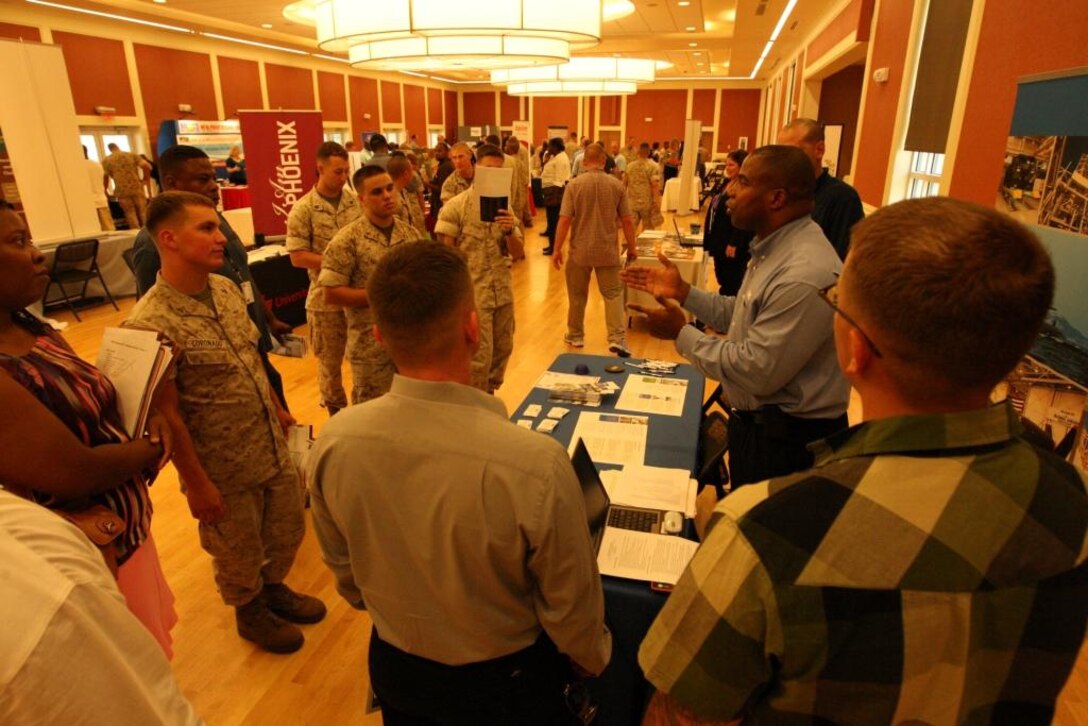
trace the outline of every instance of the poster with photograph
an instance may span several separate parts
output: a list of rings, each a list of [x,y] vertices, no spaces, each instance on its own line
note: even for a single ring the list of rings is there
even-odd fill
[[[1088,399],[1088,298],[1083,291],[1084,280],[1088,280],[1088,115],[1085,111],[1088,94],[1088,76],[1083,69],[1020,80],[1010,133],[1006,143],[1004,170],[997,190],[996,207],[1030,226],[1050,252],[1056,273],[1055,299],[1039,337],[1027,357],[1007,379],[1005,392],[1038,440],[1088,473],[1088,433],[1085,429]]]

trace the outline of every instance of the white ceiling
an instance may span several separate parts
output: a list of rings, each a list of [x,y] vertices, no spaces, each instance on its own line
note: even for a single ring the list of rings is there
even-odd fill
[[[673,67],[658,71],[658,76],[698,79],[702,76],[748,77],[789,0],[632,0],[636,8],[632,15],[604,24],[601,44],[578,54],[652,58],[673,63]],[[67,4],[99,8],[106,6],[130,14],[269,43],[316,50],[314,27],[289,22],[282,14],[283,0],[168,0],[164,5],[147,0],[56,0]],[[827,12],[838,3],[833,0],[799,0],[758,76],[765,79],[781,58],[790,57]],[[468,72],[434,74],[454,80],[484,80],[485,73]],[[485,9],[486,0],[478,0]]]

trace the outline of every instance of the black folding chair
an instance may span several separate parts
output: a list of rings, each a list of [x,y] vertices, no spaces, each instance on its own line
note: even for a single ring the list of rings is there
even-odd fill
[[[49,282],[43,296],[43,305],[47,302],[51,286],[56,283],[65,302],[77,320],[82,321],[73,302],[87,299],[86,291],[90,281],[98,279],[108,299],[115,309],[119,310],[97,265],[98,239],[91,239],[60,244],[56,248]],[[69,295],[65,285],[83,283],[78,295]]]
[[[724,460],[728,447],[728,424],[725,415],[719,411],[711,411],[703,417],[700,425],[698,471],[696,477],[700,490],[705,486],[714,486],[718,499],[725,497],[725,486],[729,481],[729,475]]]

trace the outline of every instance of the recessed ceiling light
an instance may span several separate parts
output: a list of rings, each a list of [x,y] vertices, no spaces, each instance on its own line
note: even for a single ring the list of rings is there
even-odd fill
[[[677,3],[679,7],[687,7],[691,5],[690,0],[681,0]]]
[[[696,51],[692,53],[694,54],[692,55],[699,56],[700,56],[702,52]]]
[[[153,0],[154,3],[159,4],[166,4],[167,0]]]
[[[687,26],[686,29],[686,31],[690,32],[694,32],[696,30],[696,26]]]
[[[269,29],[273,28],[273,24],[269,23],[262,23],[261,26],[262,28]],[[160,0],[156,0],[157,3]]]
[[[695,42],[691,42],[687,45],[689,45],[689,47],[697,47],[698,43]]]
[[[620,58],[622,54],[618,53],[613,53],[612,56],[616,58]]]

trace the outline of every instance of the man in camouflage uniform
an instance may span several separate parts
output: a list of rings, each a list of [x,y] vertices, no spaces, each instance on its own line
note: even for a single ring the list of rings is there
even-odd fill
[[[528,220],[531,225],[531,217],[528,213],[528,191],[530,183],[530,175],[527,163],[521,159],[521,152],[525,149],[515,137],[511,136],[506,139],[504,148],[505,154],[505,165],[514,169],[512,184],[512,195],[510,199],[510,208],[515,218],[523,224]]]
[[[661,177],[659,167],[649,159],[650,147],[645,142],[639,145],[639,158],[627,165],[626,174],[627,197],[636,228],[641,222],[642,230],[652,230],[664,221],[660,209],[660,199]]]
[[[441,210],[435,229],[440,241],[459,248],[466,256],[473,283],[479,322],[480,344],[472,362],[471,385],[491,394],[502,385],[506,367],[513,349],[514,313],[511,273],[502,256],[501,247],[504,242],[515,258],[522,255],[524,241],[512,210],[499,210],[493,223],[481,222],[479,195],[471,188],[451,199]],[[504,164],[504,155],[496,146],[485,145],[476,150],[480,167],[502,168]]]
[[[294,421],[273,396],[257,347],[259,332],[247,314],[245,297],[230,280],[211,273],[222,266],[226,239],[220,232],[216,209],[205,196],[187,192],[165,192],[150,204],[148,226],[163,262],[157,282],[135,306],[125,324],[160,332],[177,346],[176,365],[160,392],[157,405],[174,434],[174,459],[191,512],[199,521],[200,544],[212,556],[216,582],[225,604],[235,607],[238,634],[275,654],[294,652],[303,645],[303,634],[293,623],[315,623],[325,617],[325,607],[317,598],[296,594],[283,583],[305,532],[300,482],[283,433]]]
[[[342,379],[342,364],[347,342],[347,323],[343,308],[326,302],[323,288],[318,283],[323,251],[337,232],[361,216],[360,204],[350,189],[345,188],[350,168],[347,151],[335,142],[325,142],[317,149],[318,180],[314,187],[295,203],[288,218],[286,246],[294,266],[306,269],[310,280],[310,287],[306,302],[311,348],[318,361],[318,381],[322,404],[328,411],[330,416],[348,405]]]
[[[403,155],[396,155],[390,159],[387,170],[395,185],[397,206],[396,217],[415,229],[424,239],[428,236],[421,209],[416,198],[416,194],[408,191],[415,174],[410,161]]]
[[[103,182],[108,195],[109,177],[114,181],[114,195],[124,212],[126,221],[130,229],[137,230],[143,226],[147,217],[147,198],[144,192],[144,183],[141,177],[141,169],[144,175],[150,174],[151,166],[136,154],[122,151],[114,142],[107,146],[111,153],[103,160],[102,165],[104,171]]]
[[[454,172],[448,175],[441,188],[441,200],[444,204],[457,195],[471,187],[474,176],[474,169],[475,159],[472,149],[465,142],[459,142],[450,148],[449,159],[453,162]]]
[[[358,220],[341,230],[328,245],[323,256],[319,282],[326,290],[326,300],[344,307],[348,325],[348,344],[347,353],[352,369],[352,405],[379,397],[389,390],[396,367],[373,336],[373,321],[365,286],[368,277],[381,257],[393,246],[418,240],[420,236],[416,230],[396,217],[395,185],[386,170],[372,166],[365,166],[354,173],[353,184],[359,195],[363,213]]]

